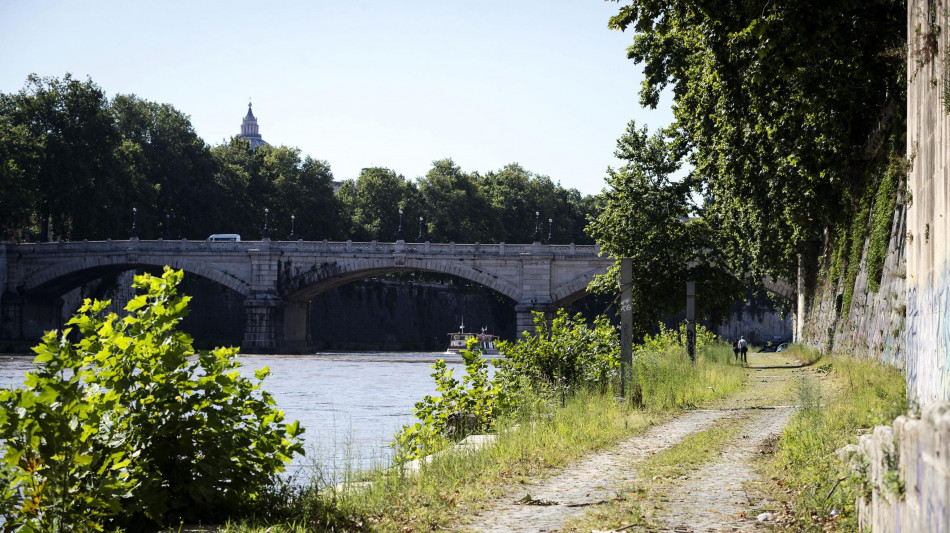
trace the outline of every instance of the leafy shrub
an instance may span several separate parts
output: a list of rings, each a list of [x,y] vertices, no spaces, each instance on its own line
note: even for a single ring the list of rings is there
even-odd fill
[[[419,422],[405,426],[395,436],[394,445],[397,449],[396,460],[400,462],[419,458],[442,448],[451,440],[458,440],[469,434],[491,430],[499,413],[504,408],[505,400],[502,390],[494,385],[488,376],[488,362],[481,357],[481,350],[473,349],[475,341],[472,337],[468,343],[468,349],[460,351],[467,371],[461,382],[453,377],[453,370],[447,369],[444,359],[438,361],[432,366],[435,371],[432,375],[437,385],[437,390],[442,395],[435,397],[427,395],[415,405],[414,413]]]
[[[619,374],[619,342],[616,330],[603,315],[596,317],[592,326],[588,326],[580,314],[572,316],[562,308],[549,323],[542,313],[534,313],[534,320],[536,332],[526,334],[515,343],[499,342],[499,350],[505,357],[499,361],[499,379],[512,381],[521,375],[527,376],[533,383],[546,385],[561,395],[562,399],[574,388],[580,385],[589,386],[598,386],[605,390],[611,380]]]
[[[493,379],[488,378],[488,365],[470,339],[469,350],[461,351],[467,372],[460,383],[442,360],[435,363],[433,376],[441,396],[427,396],[415,405],[414,414],[418,422],[403,427],[395,436],[396,458],[399,462],[418,458],[442,449],[450,442],[471,433],[493,431],[498,418],[505,415],[530,415],[540,410],[550,411],[547,400],[555,392],[560,394],[562,405],[567,394],[582,383],[606,388],[619,369],[616,332],[605,317],[598,317],[591,329],[579,315],[572,317],[562,310],[548,325],[541,313],[535,313],[536,335],[527,334],[516,343],[499,342],[499,351],[506,357],[495,360],[497,371]],[[466,420],[461,431],[455,426],[459,419]]]
[[[188,297],[176,294],[183,273],[166,268],[163,276],[137,275],[133,286],[145,292],[128,303],[129,316],[102,315],[109,302],[86,300],[63,333],[48,332],[35,350],[35,370],[27,374],[23,388],[0,391],[0,432],[2,456],[0,513],[6,517],[8,528],[26,531],[98,531],[119,526],[144,531],[180,520],[213,520],[232,513],[273,483],[293,454],[302,453],[299,423],[286,424],[272,397],[259,387],[268,370],[256,371],[256,382],[239,376],[234,347],[195,353],[190,337],[176,329],[187,310]]]
[[[686,337],[686,324],[680,324],[678,329],[668,328],[660,322],[658,334],[644,336],[643,343],[639,345],[635,345],[633,349],[633,357],[636,358],[642,354],[653,353],[665,353],[671,350],[678,350],[682,347]],[[720,341],[717,336],[700,324],[696,324],[696,348],[697,352]]]

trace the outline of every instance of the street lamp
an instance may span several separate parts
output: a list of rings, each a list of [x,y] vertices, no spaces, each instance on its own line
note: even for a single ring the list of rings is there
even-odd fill
[[[417,242],[422,242],[423,222],[423,216],[419,216],[419,233],[417,238]]]
[[[137,229],[137,208],[133,206],[132,210],[133,214],[133,222],[131,230],[131,240],[138,240]]]
[[[166,240],[170,239],[170,215],[166,213],[165,218],[166,218],[166,222],[164,230],[164,239]]]
[[[551,244],[552,231],[553,227],[553,218],[548,218],[549,224],[549,232],[547,240],[548,244]]]
[[[265,208],[265,222],[263,230],[263,240],[269,240],[270,237],[268,224],[269,222],[269,208]]]
[[[399,215],[399,223],[396,235],[396,239],[394,240],[398,241],[403,240],[402,233],[402,221],[403,209],[399,209],[398,211]]]
[[[539,242],[539,211],[535,211],[536,219],[536,225],[534,235],[533,242]]]
[[[295,214],[291,214],[291,232],[289,238],[290,241],[296,240],[295,232],[294,227],[295,229]]]

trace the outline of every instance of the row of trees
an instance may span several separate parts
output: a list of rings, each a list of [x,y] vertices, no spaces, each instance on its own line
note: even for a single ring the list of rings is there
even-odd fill
[[[653,133],[632,123],[618,142],[616,155],[625,163],[609,172],[602,207],[589,231],[612,257],[634,257],[634,309],[644,315],[663,316],[682,310],[682,283],[689,278],[698,282],[700,314],[709,315],[742,293],[736,278],[754,282],[766,274],[794,281],[799,253],[806,268],[820,263],[820,251],[831,257],[835,237],[852,226],[865,228],[869,205],[893,163],[893,154],[904,154],[903,111],[905,106],[906,4],[889,0],[788,0],[743,3],[724,0],[623,0],[609,27],[634,32],[627,56],[642,65],[645,78],[639,98],[642,106],[655,108],[664,94],[672,97],[675,122]],[[848,271],[855,275],[866,232],[856,232]],[[616,291],[616,272],[600,281],[605,290]],[[889,230],[893,210],[881,209],[882,226]]]
[[[556,242],[592,242],[583,231],[587,219],[595,210],[595,200],[514,164],[482,174],[464,171],[450,159],[435,161],[427,175],[411,181],[389,168],[365,168],[357,179],[345,181],[336,193],[329,163],[303,156],[298,148],[266,145],[255,150],[239,135],[220,145],[210,147],[196,134],[188,116],[167,104],[156,104],[128,94],[110,98],[91,80],[44,78],[32,75],[20,92],[0,95],[0,238],[19,240],[128,238],[134,220],[139,238],[204,238],[213,233],[240,233],[247,239],[260,238],[266,221],[272,239],[317,239],[394,240],[402,219],[402,235],[407,241],[420,237],[435,242],[529,242],[536,236]]]

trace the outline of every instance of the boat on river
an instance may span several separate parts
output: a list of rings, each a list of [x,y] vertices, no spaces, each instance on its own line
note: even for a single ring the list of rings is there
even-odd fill
[[[499,353],[495,346],[496,336],[486,332],[487,328],[482,328],[481,332],[477,333],[469,332],[464,332],[464,321],[457,332],[448,333],[450,340],[447,352],[452,353],[458,353],[467,347],[468,338],[476,338],[477,346],[485,355],[494,355]]]

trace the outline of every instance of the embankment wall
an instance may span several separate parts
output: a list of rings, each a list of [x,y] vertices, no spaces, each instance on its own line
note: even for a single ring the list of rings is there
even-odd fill
[[[942,532],[950,530],[950,402],[950,295],[950,119],[950,11],[945,0],[909,0],[908,5],[907,115],[908,203],[906,218],[905,361],[904,366],[909,400],[924,413],[920,418],[899,417],[893,425],[875,428],[874,433],[861,437],[860,454],[868,466],[865,472],[871,488],[870,497],[858,496],[860,528],[878,533],[903,531]]]
[[[950,81],[946,64],[950,61],[950,12],[944,0],[913,0],[908,3],[908,76],[907,150],[911,167],[908,177],[908,186],[912,199],[907,214],[907,359],[908,393],[913,400],[924,403],[940,399],[950,399],[950,113]]]
[[[844,276],[832,281],[826,265],[820,266],[813,293],[806,300],[806,311],[802,319],[802,343],[824,351],[847,354],[862,358],[871,358],[903,369],[905,365],[906,266],[905,255],[906,246],[905,205],[903,195],[898,195],[882,274],[878,291],[870,291],[868,279],[867,257],[869,242],[865,240],[857,277],[855,281],[850,310],[844,314],[842,307],[846,281]]]

